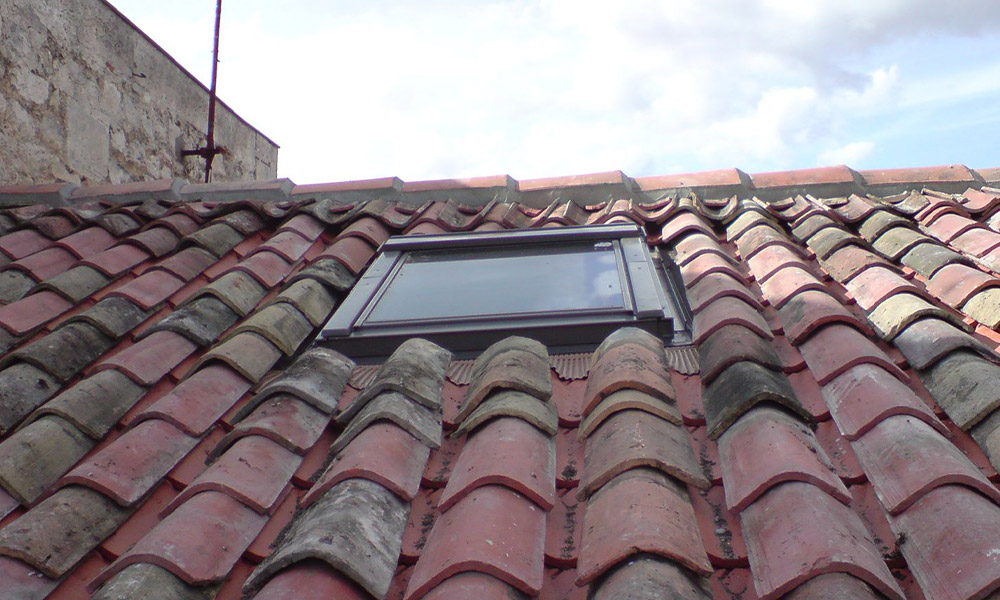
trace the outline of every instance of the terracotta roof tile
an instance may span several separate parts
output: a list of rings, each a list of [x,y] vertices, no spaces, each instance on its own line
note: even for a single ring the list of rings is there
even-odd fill
[[[857,515],[816,487],[808,483],[792,482],[775,487],[742,513],[744,534],[748,546],[750,563],[758,596],[763,600],[778,598],[819,574],[835,572],[848,573],[866,582],[888,598],[903,600],[903,594],[876,550],[872,540]],[[783,560],[786,555],[795,560]]]
[[[529,500],[503,486],[478,487],[439,517],[430,534],[422,556],[415,567],[405,596],[406,600],[419,600],[449,577],[466,572],[477,572],[491,575],[529,595],[538,595],[543,583],[543,558],[545,513]],[[523,525],[511,532],[510,523]]]
[[[0,209],[1,300],[0,423],[6,432],[0,442],[0,536],[44,514],[18,505],[82,489],[112,506],[131,505],[93,540],[58,558],[70,567],[51,598],[87,597],[86,584],[108,580],[97,598],[164,587],[186,599],[236,599],[258,560],[266,563],[248,588],[266,598],[307,581],[347,594],[385,593],[401,599],[414,580],[431,599],[466,590],[560,600],[634,593],[746,600],[759,596],[751,581],[799,564],[783,554],[763,568],[744,546],[744,533],[724,498],[758,473],[767,481],[739,506],[744,516],[780,489],[796,485],[813,489],[810,499],[783,505],[793,523],[818,504],[836,507],[833,529],[869,528],[872,554],[889,567],[909,598],[929,598],[956,570],[905,554],[927,517],[896,525],[944,490],[993,495],[1000,419],[996,404],[997,301],[993,275],[1000,266],[992,192],[970,182],[877,183],[860,178],[824,183],[822,171],[778,174],[800,180],[789,199],[734,171],[739,177],[695,185],[697,196],[623,179],[581,186],[542,188],[523,200],[470,195],[449,181],[374,190],[313,191],[290,202],[236,199],[236,189],[214,184],[215,203],[175,197],[141,203],[151,192],[108,191],[108,203],[69,199],[70,208]],[[355,283],[355,276],[389,234],[624,221],[641,223],[661,253],[677,257],[694,311],[695,347],[663,349],[662,340],[626,329],[613,333],[596,352],[550,357],[547,348],[524,339],[483,351],[480,362],[460,361],[414,340],[383,370],[372,364],[346,388],[353,362],[329,351],[298,350]],[[604,574],[576,587],[595,562],[586,553],[588,512],[578,493],[595,502],[623,481],[639,481],[693,501],[676,525],[698,533],[712,568],[711,583],[662,551],[665,538],[635,555],[613,534],[598,556]],[[163,551],[162,527],[176,515],[211,493],[261,519],[223,562],[201,565],[219,574],[211,584],[194,586],[178,576],[192,569],[143,562]],[[345,486],[369,485],[369,498],[396,499],[402,516],[386,537],[358,537],[329,552],[315,527],[346,516],[340,511],[310,512]],[[779,422],[819,421],[800,458],[834,468],[810,485],[786,480],[812,471],[783,464],[772,452],[719,450],[709,433],[729,445],[753,417],[775,413]],[[790,599],[836,591],[862,597],[885,593],[874,561],[857,570],[842,555],[827,569],[821,559],[788,589]],[[489,490],[535,512],[516,532],[478,496]],[[393,460],[387,445],[359,443],[381,430],[398,432],[413,461]],[[485,541],[540,550],[537,559],[503,565]],[[518,427],[519,452],[498,452],[493,430],[506,423]],[[172,292],[128,299],[134,289],[165,278],[182,284]],[[940,522],[962,523],[961,500],[934,509]],[[443,521],[465,506],[461,535],[450,542]],[[670,476],[702,475],[714,488],[682,488]],[[188,533],[184,550],[218,542],[201,530]],[[53,580],[31,575],[28,596],[52,591]],[[15,582],[28,564],[4,556],[0,564]],[[976,564],[974,544],[957,547],[955,564]],[[919,434],[877,437],[906,419]],[[53,527],[94,528],[100,518],[90,513],[75,525],[52,522]],[[12,263],[21,260],[46,270],[42,282]],[[987,576],[968,590],[973,597],[997,584]],[[147,558],[128,559],[130,546],[149,543]],[[611,432],[639,433],[645,444],[629,444]],[[609,366],[624,353],[636,358],[628,369]],[[895,510],[894,532],[905,534],[898,548],[886,512]],[[544,441],[545,451],[527,452],[529,438]],[[295,328],[283,327],[277,313],[294,315]],[[288,468],[253,471],[280,459]],[[774,437],[751,435],[743,448]],[[119,556],[136,564],[106,567]],[[306,497],[311,507],[296,515],[295,507]],[[384,505],[367,503],[353,517]],[[911,459],[937,447],[930,460]],[[875,339],[873,324],[890,340]],[[111,456],[113,467],[93,462]],[[816,304],[817,311],[788,312]]]
[[[507,487],[525,496],[545,511],[550,510],[555,502],[555,480],[556,460],[555,443],[551,437],[521,419],[506,417],[500,417],[485,424],[469,436],[461,454],[452,469],[452,473],[439,501],[438,509],[444,513],[478,487],[499,485]]]
[[[578,495],[582,499],[589,497],[614,478],[632,468],[647,467],[655,469],[698,488],[707,489],[709,484],[695,458],[685,429],[642,410],[627,410],[615,412],[587,437],[583,474]]]
[[[390,587],[406,523],[407,505],[391,492],[380,485],[363,479],[351,479],[334,486],[304,513],[294,521],[272,554],[255,570],[247,581],[245,590],[252,592],[262,586],[282,569],[307,560],[320,560],[338,570],[375,596],[383,597]]]
[[[584,518],[584,529],[580,553],[578,583],[589,583],[623,561],[638,553],[651,553],[670,559],[697,573],[708,575],[712,570],[697,528],[692,507],[685,489],[667,478],[662,478],[659,483],[638,474],[633,469],[606,485],[588,502]],[[631,507],[626,513],[621,511],[622,505]]]

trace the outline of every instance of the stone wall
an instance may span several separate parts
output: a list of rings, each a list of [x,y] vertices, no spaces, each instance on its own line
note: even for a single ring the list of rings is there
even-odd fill
[[[204,147],[209,91],[110,5],[102,0],[0,0],[0,167],[0,184],[125,182],[176,177],[195,182],[204,180],[204,160],[198,157],[181,158],[180,150]],[[216,142],[231,154],[215,158],[212,177],[216,182],[275,178],[278,146],[220,103],[216,115]]]

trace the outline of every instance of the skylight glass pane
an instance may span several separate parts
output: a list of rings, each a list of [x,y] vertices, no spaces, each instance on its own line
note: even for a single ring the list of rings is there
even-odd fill
[[[505,315],[523,315],[582,310],[603,311],[624,310],[625,304],[614,244],[608,240],[558,247],[503,248],[464,250],[441,250],[410,252],[365,321],[369,324],[430,319],[442,319]]]

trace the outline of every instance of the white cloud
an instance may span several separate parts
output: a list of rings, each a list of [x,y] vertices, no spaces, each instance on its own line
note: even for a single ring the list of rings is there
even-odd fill
[[[595,0],[430,1],[421,3],[292,1],[279,4],[250,0],[225,8],[219,94],[243,116],[281,144],[280,173],[302,182],[398,175],[406,179],[509,173],[518,178],[619,169],[634,175],[738,166],[752,171],[863,159],[882,147],[875,135],[851,130],[855,123],[878,116],[887,122],[897,118],[894,112],[916,96],[914,82],[934,77],[915,70],[924,43],[933,37],[981,35],[998,10],[991,0],[969,0],[960,10],[937,0],[672,0],[637,0],[612,3]],[[184,0],[172,11],[137,0],[115,2],[173,54],[203,78],[209,67],[212,11]],[[885,48],[904,44],[906,63],[883,57]],[[954,103],[966,87],[954,86],[938,101]],[[967,86],[987,95],[997,84]],[[961,68],[984,69],[968,60]]]
[[[838,165],[842,164],[853,165],[857,165],[869,157],[875,148],[875,144],[870,141],[859,141],[849,143],[843,146],[820,153],[818,163],[826,165]]]

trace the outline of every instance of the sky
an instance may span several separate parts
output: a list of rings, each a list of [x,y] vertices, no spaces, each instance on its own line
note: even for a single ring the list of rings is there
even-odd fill
[[[218,89],[221,100],[280,146],[278,173],[300,184],[397,176],[407,181],[507,174],[519,179],[619,170],[634,177],[737,167],[749,173],[842,164],[859,169],[965,164],[973,168],[1000,166],[1000,28],[1000,4],[994,0],[589,0],[427,0],[400,2],[385,0],[229,0],[223,3]],[[205,84],[210,80],[215,0],[110,0],[122,12]]]

